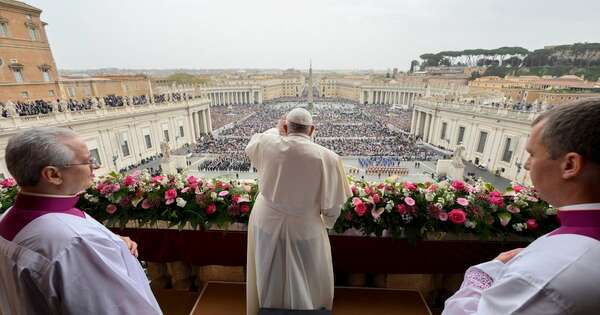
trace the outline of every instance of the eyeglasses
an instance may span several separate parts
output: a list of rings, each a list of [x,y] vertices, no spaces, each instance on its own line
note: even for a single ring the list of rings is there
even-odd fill
[[[80,163],[68,164],[61,167],[68,167],[82,165],[90,165],[88,166],[92,169],[97,169],[101,167],[101,164],[93,157],[89,159],[88,162]]]

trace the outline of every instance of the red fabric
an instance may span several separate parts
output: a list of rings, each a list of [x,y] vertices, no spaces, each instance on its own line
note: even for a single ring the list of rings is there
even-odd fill
[[[494,258],[501,252],[526,246],[527,242],[471,241],[420,241],[413,245],[405,240],[394,240],[390,238],[358,237],[352,236],[330,236],[333,258],[334,270],[342,272],[419,273],[462,273],[469,267]],[[115,233],[129,237],[138,243],[139,258],[146,261],[159,262],[184,261],[196,265],[246,266],[246,232],[241,232],[168,230],[146,229],[112,229]]]

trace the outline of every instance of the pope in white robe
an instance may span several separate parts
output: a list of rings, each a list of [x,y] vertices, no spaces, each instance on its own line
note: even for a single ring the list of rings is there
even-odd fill
[[[297,108],[288,113],[282,133],[276,128],[253,136],[246,147],[246,152],[259,175],[259,194],[251,213],[248,230],[247,273],[247,315],[256,315],[259,308],[274,308],[311,310],[324,308],[332,309],[334,284],[331,250],[326,228],[333,227],[343,204],[351,195],[341,159],[332,151],[313,142],[309,136],[314,130],[310,113],[303,109]],[[311,133],[291,133],[290,124],[311,126]]]

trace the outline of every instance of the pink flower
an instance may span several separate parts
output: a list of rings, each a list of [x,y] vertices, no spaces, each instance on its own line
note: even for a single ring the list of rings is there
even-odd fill
[[[441,211],[438,215],[438,219],[441,221],[447,221],[449,216],[447,215],[449,214],[443,211]]]
[[[404,200],[405,203],[409,206],[414,206],[415,204],[415,200],[413,198],[409,197],[405,197]]]
[[[356,197],[355,196],[352,200],[352,204],[355,206],[359,204],[362,204],[363,202],[360,198]]]
[[[368,186],[364,188],[365,193],[369,195],[372,193],[372,189]]]
[[[240,207],[240,212],[243,213],[248,213],[250,210],[250,206],[247,204],[242,204]]]
[[[456,224],[461,224],[465,222],[466,220],[466,215],[464,211],[460,209],[454,209],[448,213],[448,219],[452,222]]]
[[[224,197],[228,195],[230,193],[226,190],[224,190],[220,192],[217,194],[221,197]]]
[[[492,191],[489,195],[488,200],[492,205],[501,206],[503,205],[503,198],[500,192],[496,191]]]
[[[465,207],[469,205],[469,201],[465,198],[457,198],[456,202],[460,205]]]
[[[361,202],[360,204],[355,205],[355,207],[354,209],[358,216],[362,217],[366,212],[367,210],[367,208],[365,204]]]
[[[520,208],[517,207],[511,204],[512,205],[508,205],[506,209],[511,213],[518,213],[520,212]]]
[[[430,192],[435,192],[437,190],[437,186],[435,184],[431,184],[428,189]]]
[[[141,207],[144,209],[150,209],[153,205],[148,199],[144,199],[142,202]]]
[[[16,185],[16,181],[12,178],[7,178],[0,181],[0,187],[4,188],[8,188],[12,187]]]
[[[215,204],[209,204],[206,209],[206,213],[209,215],[215,213],[217,208]]]
[[[381,200],[380,196],[378,195],[380,194],[375,193],[374,195],[373,193],[372,199],[373,197],[373,202],[376,204],[380,202]]]
[[[465,188],[465,183],[459,180],[453,180],[451,184],[451,185],[455,190],[460,191],[464,190]]]
[[[232,200],[232,204],[237,204],[239,202],[240,196],[238,195],[233,195],[231,199],[232,199],[231,202]]]
[[[165,199],[169,200],[173,200],[176,199],[177,195],[177,193],[176,189],[172,188],[165,191]]]
[[[181,193],[188,193],[186,192],[190,191],[191,187],[184,187],[181,191]]]
[[[537,230],[538,226],[538,225],[535,219],[529,219],[525,222],[527,223],[527,228],[532,231]]]
[[[151,180],[153,182],[151,183],[157,184],[161,184],[161,183],[164,178],[164,176],[153,176]]]
[[[413,183],[409,181],[405,182],[404,183],[404,188],[409,190],[410,191],[415,191],[417,188],[417,186]]]
[[[523,189],[523,187],[519,185],[515,185],[511,188],[513,188],[514,192],[518,193],[522,191]]]
[[[110,205],[107,205],[106,210],[107,213],[112,214],[116,212],[117,210],[117,209],[116,205],[112,204],[108,204]]]
[[[352,194],[356,196],[357,194],[358,196],[358,188],[357,190],[356,186],[352,185],[351,188]]]
[[[222,186],[223,189],[225,190],[229,190],[231,187],[231,185],[227,183],[224,183]]]
[[[124,178],[123,183],[126,187],[134,186],[137,182],[137,181],[133,176],[129,175]]]
[[[379,220],[382,213],[384,213],[385,209],[384,208],[380,208],[378,209],[374,208],[371,210],[371,214],[375,221]]]

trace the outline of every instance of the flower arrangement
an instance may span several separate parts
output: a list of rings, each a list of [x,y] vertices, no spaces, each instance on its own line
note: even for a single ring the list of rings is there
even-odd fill
[[[373,183],[353,180],[351,188],[353,195],[344,205],[334,228],[340,234],[352,228],[358,230],[363,234],[381,236],[386,232],[396,238],[405,237],[411,239],[419,239],[431,232],[446,232],[464,234],[474,234],[483,239],[513,235],[528,237],[535,237],[548,232],[557,227],[556,210],[540,199],[532,188],[516,185],[510,187],[503,193],[499,192],[490,184],[479,181],[472,185],[455,180],[432,183],[393,182]]]
[[[445,232],[474,235],[482,239],[515,235],[534,237],[544,234],[557,227],[556,210],[540,199],[533,188],[515,185],[502,192],[496,190],[491,184],[479,181],[472,185],[458,180],[425,183],[391,182],[372,183],[350,179],[352,195],[342,207],[341,214],[334,227],[335,232],[343,233],[351,229],[357,230],[366,235],[381,236],[388,233],[395,238],[421,239],[429,233]],[[132,219],[142,225],[166,220],[171,225],[181,228],[188,223],[195,229],[205,229],[213,225],[224,228],[233,223],[247,224],[251,210],[258,193],[258,186],[256,182],[225,181],[220,179],[204,179],[180,174],[153,176],[146,172],[136,172],[129,175],[111,173],[101,178],[82,195],[77,206],[98,220],[109,226],[123,226]],[[12,203],[18,189],[13,179],[0,180],[0,213],[5,211]]]

